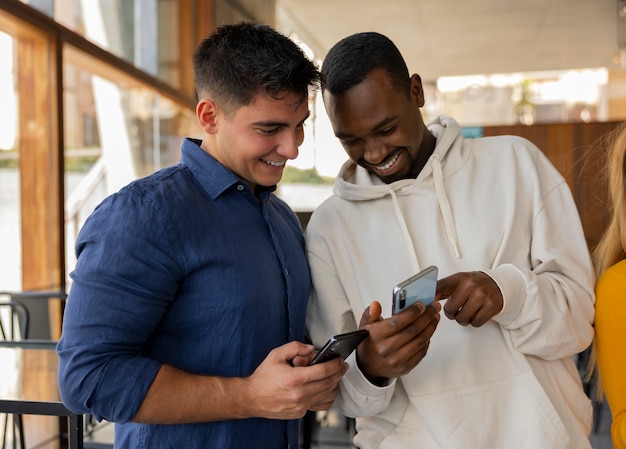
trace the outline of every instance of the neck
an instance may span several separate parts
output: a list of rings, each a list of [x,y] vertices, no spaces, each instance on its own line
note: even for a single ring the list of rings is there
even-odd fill
[[[426,164],[428,160],[433,153],[436,145],[436,140],[435,136],[428,131],[426,131],[419,151],[418,156],[414,164],[410,173],[412,178],[416,178],[422,170]]]

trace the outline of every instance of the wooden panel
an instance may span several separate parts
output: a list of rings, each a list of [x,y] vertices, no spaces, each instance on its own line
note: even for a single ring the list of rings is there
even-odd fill
[[[607,188],[604,182],[604,167],[607,148],[598,140],[622,122],[613,121],[611,122],[552,124],[496,126],[484,127],[484,136],[509,134],[525,137],[541,149],[565,178],[570,188],[580,214],[583,227],[588,244],[592,248],[597,244],[608,222],[607,209]]]
[[[63,223],[62,208],[63,191],[60,173],[60,152],[58,125],[59,118],[55,93],[59,87],[56,78],[56,58],[53,45],[43,37],[33,35],[29,37],[22,35],[17,40],[17,81],[19,92],[19,134],[18,143],[20,163],[22,260],[22,289],[27,290],[62,290],[64,286],[64,252],[62,248]],[[51,338],[47,325],[33,326],[33,332],[42,332],[32,338]]]
[[[22,289],[27,290],[64,290],[65,284],[63,238],[64,234],[62,164],[62,112],[60,103],[56,100],[60,97],[60,52],[54,38],[39,31],[32,31],[17,19],[13,23],[18,32],[14,35],[16,44],[16,75],[18,92],[18,145],[20,166],[20,189],[22,268]],[[44,355],[24,354],[22,387],[25,397],[58,399],[57,374],[57,358],[52,352]],[[24,301],[30,314],[29,338],[58,338],[60,334],[61,310],[58,306],[49,308],[46,300]],[[36,416],[26,416],[25,421],[25,440],[36,443],[49,440],[58,434],[58,420]],[[51,443],[43,447],[55,447]]]

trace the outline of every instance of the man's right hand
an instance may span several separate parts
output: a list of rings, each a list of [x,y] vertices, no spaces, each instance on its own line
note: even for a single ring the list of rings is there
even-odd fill
[[[341,378],[347,371],[349,365],[340,358],[310,366],[306,364],[312,356],[313,346],[296,342],[290,342],[271,351],[266,358],[250,377],[245,379],[248,390],[246,394],[248,405],[257,410],[252,415],[275,419],[295,419],[300,418],[309,410],[317,411],[329,409],[338,393],[338,385]]]
[[[153,424],[180,424],[260,417],[275,419],[295,419],[303,417],[307,410],[319,411],[329,409],[338,394],[338,383],[349,367],[341,358],[307,367],[308,362],[313,356],[314,346],[293,341],[272,350],[252,374],[247,377],[227,377],[211,376],[188,373],[170,365],[163,364],[132,421]]]
[[[369,330],[369,337],[357,347],[357,362],[360,369],[371,382],[382,386],[386,379],[404,375],[411,371],[425,356],[432,336],[436,328],[440,318],[441,305],[436,301],[427,307],[420,303],[414,304],[401,313],[387,319],[381,318],[381,306],[379,302],[375,301],[363,312],[359,328]]]

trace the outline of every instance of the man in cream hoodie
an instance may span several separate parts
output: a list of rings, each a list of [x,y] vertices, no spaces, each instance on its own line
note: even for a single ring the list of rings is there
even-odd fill
[[[315,211],[305,232],[314,287],[307,313],[307,331],[315,344],[321,344],[331,335],[364,327],[371,333],[348,360],[351,368],[341,382],[337,405],[346,415],[358,418],[354,444],[360,448],[481,449],[489,448],[564,449],[588,449],[592,415],[591,401],[584,394],[573,356],[586,348],[592,340],[594,311],[593,272],[579,217],[566,181],[531,142],[515,136],[464,139],[457,121],[442,116],[425,126],[420,112],[425,100],[419,75],[410,76],[402,56],[391,41],[378,33],[360,33],[343,39],[331,49],[322,66],[324,103],[335,133],[349,156],[336,179],[334,194]],[[427,308],[415,306],[391,318],[391,287],[429,265],[438,265],[440,278],[437,289],[437,302]]]

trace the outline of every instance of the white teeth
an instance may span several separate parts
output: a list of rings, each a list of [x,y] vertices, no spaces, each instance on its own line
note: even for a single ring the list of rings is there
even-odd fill
[[[284,166],[286,162],[286,161],[279,162],[277,161],[272,161],[264,160],[265,163],[269,165],[277,167]]]
[[[380,165],[375,168],[378,170],[386,170],[390,168],[397,160],[399,156],[399,153],[398,153],[387,163],[383,165]]]

